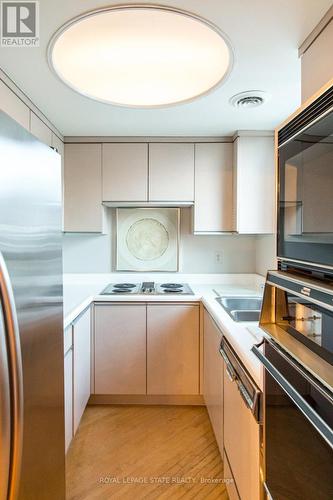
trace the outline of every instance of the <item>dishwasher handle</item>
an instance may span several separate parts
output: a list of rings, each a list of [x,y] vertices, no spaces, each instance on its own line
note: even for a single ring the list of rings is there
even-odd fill
[[[220,347],[220,353],[226,365],[226,372],[231,382],[234,382],[236,379],[236,374],[234,369],[226,353],[223,349],[224,348]]]
[[[258,389],[250,382],[251,386],[253,390],[253,395],[251,395],[242,381],[240,376],[238,374],[236,369],[231,362],[222,344],[221,343],[220,349],[220,353],[226,365],[226,372],[231,382],[236,382],[239,392],[246,406],[248,407],[258,423],[260,423],[260,401],[261,391]]]

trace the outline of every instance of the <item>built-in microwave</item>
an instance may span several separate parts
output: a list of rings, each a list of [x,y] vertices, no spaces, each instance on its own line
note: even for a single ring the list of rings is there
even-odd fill
[[[333,276],[333,85],[323,93],[279,130],[277,135],[278,145],[278,216],[277,253],[280,264],[280,270],[287,263],[303,268],[321,269]]]

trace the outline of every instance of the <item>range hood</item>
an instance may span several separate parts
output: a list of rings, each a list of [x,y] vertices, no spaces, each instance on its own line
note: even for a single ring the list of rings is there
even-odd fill
[[[131,201],[127,202],[123,201],[104,201],[101,203],[105,206],[113,208],[154,208],[158,207],[173,208],[190,207],[194,205],[194,201],[179,201],[181,202],[173,201],[160,201],[162,202],[154,201]]]

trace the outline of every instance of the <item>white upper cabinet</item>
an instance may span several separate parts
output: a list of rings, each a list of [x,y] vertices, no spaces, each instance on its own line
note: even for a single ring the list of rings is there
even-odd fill
[[[235,141],[234,146],[235,188],[236,228],[238,233],[249,234],[257,234],[274,233],[275,221],[275,172],[274,149],[274,136],[251,136],[239,135]]]
[[[49,146],[52,146],[52,133],[48,126],[34,113],[31,110],[30,115],[30,132],[38,139],[45,144]]]
[[[75,232],[103,232],[102,185],[101,144],[79,144],[65,144],[65,151],[64,182],[64,231]]]
[[[148,193],[148,145],[144,143],[127,143],[122,144],[118,143],[112,144],[103,144],[103,201],[111,201],[115,202],[120,201],[140,202],[147,201]]]
[[[149,201],[156,202],[160,201],[167,202],[179,201],[180,202],[193,202],[194,198],[194,144],[188,143],[151,143],[149,146]]]
[[[64,144],[62,140],[55,134],[52,131],[52,144],[51,142],[52,147],[56,149],[56,150],[62,157],[63,159],[64,153]]]
[[[28,107],[8,88],[6,84],[0,81],[0,110],[6,113],[15,120],[22,126],[29,131],[30,123],[30,111]]]
[[[234,230],[233,215],[233,147],[232,143],[199,143],[195,145],[195,188],[194,211],[194,233],[217,233],[230,232]]]

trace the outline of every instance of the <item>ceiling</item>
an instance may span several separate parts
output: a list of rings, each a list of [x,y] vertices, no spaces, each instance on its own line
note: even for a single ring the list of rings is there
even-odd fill
[[[41,42],[39,48],[0,48],[0,66],[7,74],[30,98],[59,130],[63,135],[114,136],[212,136],[231,135],[237,130],[265,130],[272,129],[285,119],[300,103],[300,62],[298,58],[298,47],[331,6],[332,0],[232,0],[195,0],[161,1],[165,5],[176,7],[195,13],[216,24],[229,37],[234,53],[235,63],[230,76],[224,84],[207,95],[189,103],[158,109],[134,109],[101,103],[80,95],[63,84],[50,70],[46,56],[47,45],[51,36],[62,24],[84,12],[107,5],[105,0],[56,0],[40,0],[40,34]],[[263,90],[271,94],[271,99],[261,107],[252,109],[236,109],[229,104],[230,97],[239,92],[248,90]],[[130,0],[123,0],[127,4],[138,3]],[[112,1],[108,5],[118,5],[119,1]]]

